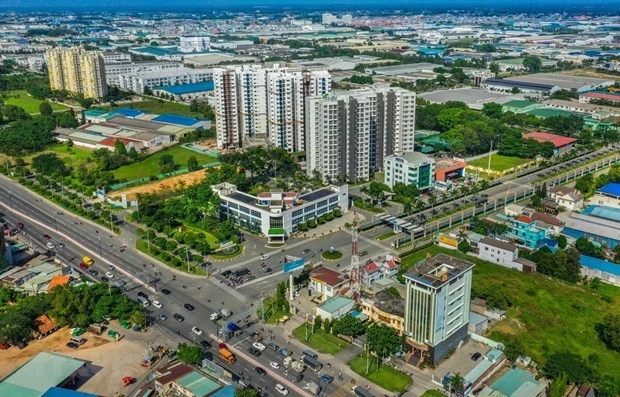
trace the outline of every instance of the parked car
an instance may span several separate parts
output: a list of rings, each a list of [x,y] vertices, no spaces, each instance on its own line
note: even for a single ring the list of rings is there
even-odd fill
[[[162,321],[163,321],[167,320],[167,316],[166,315],[162,313],[162,314],[159,315],[159,319]]]
[[[250,354],[256,357],[260,356],[262,353],[261,354],[261,350],[258,349],[253,347],[249,347],[247,350],[249,354]]]
[[[67,341],[66,346],[72,349],[77,349],[79,348],[79,344],[78,344],[74,342],[68,342]]]
[[[288,349],[283,348],[278,351],[282,356],[287,357],[292,355],[292,352],[287,350]]]
[[[105,275],[108,279],[110,279],[114,278],[114,274],[113,274],[110,272],[106,272]]]
[[[256,372],[261,376],[266,376],[267,374],[267,373],[264,369],[260,367],[256,367],[255,369],[255,373]]]
[[[277,370],[281,367],[280,366],[278,362],[273,361],[269,364],[273,369]]]
[[[88,273],[93,276],[97,276],[99,274],[97,270],[91,269],[90,270],[89,268]]]
[[[275,351],[278,351],[279,350],[279,346],[277,344],[273,343],[269,343],[268,346],[271,349]]]
[[[283,395],[288,395],[289,393],[289,391],[282,385],[278,383],[279,384],[276,384],[275,388],[277,392]]]
[[[475,352],[477,353],[472,354],[471,359],[472,361],[476,361],[482,356],[480,352]]]
[[[108,265],[108,267],[107,265],[108,269],[113,270],[116,268],[112,265]]]
[[[101,277],[101,281],[107,283],[109,280],[107,277],[103,276]]]
[[[333,381],[333,377],[329,375],[325,374],[323,374],[320,379],[321,381],[322,382],[328,384],[332,382]]]
[[[263,344],[259,342],[254,342],[252,346],[257,349],[261,351],[261,352],[265,350],[266,348],[267,347]]]
[[[210,320],[215,321],[217,321],[220,317],[221,316],[217,313],[212,313],[210,316]]]
[[[5,350],[9,349],[10,345],[6,343],[0,343],[0,350]]]
[[[161,309],[164,306],[159,302],[160,301],[154,300],[152,303],[154,307],[159,308],[157,309]]]

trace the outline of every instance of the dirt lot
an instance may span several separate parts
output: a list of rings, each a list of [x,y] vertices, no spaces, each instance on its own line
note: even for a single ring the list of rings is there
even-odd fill
[[[90,362],[89,377],[77,390],[105,396],[112,396],[116,392],[122,392],[121,379],[127,375],[139,379],[149,371],[140,365],[141,359],[145,353],[149,342],[157,345],[172,346],[171,341],[157,330],[152,329],[144,333],[135,332],[131,330],[125,330],[113,322],[110,327],[125,336],[119,341],[114,341],[105,334],[98,336],[88,332],[83,335],[88,341],[77,350],[69,349],[65,344],[69,339],[69,332],[67,328],[62,328],[44,339],[32,342],[24,350],[19,350],[13,347],[0,353],[0,379],[5,377],[38,353],[42,351],[55,352],[81,359]]]
[[[563,71],[559,74],[578,76],[583,77],[587,77],[607,79],[615,79],[619,76],[613,74],[609,74],[592,69],[577,69],[575,70]]]
[[[111,192],[110,192],[109,196],[114,199],[120,199],[123,194],[127,195],[127,200],[135,200],[138,193],[149,193],[157,191],[176,187],[181,185],[188,186],[200,182],[203,178],[205,173],[204,169],[195,171],[181,175],[168,178],[160,181],[156,181],[146,184],[126,188]]]

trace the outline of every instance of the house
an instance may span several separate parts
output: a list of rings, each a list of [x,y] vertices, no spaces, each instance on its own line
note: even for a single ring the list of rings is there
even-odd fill
[[[372,321],[376,323],[381,323],[396,330],[399,335],[403,335],[405,322],[404,315],[405,300],[401,296],[385,291],[381,291],[371,297],[364,295],[361,300],[360,306],[363,313]]]
[[[35,326],[38,334],[38,338],[41,339],[57,330],[59,328],[57,324],[50,318],[44,314],[35,319]]]
[[[577,397],[597,397],[597,393],[595,388],[590,386],[583,385],[578,389],[577,393]]]
[[[531,213],[531,218],[538,222],[537,223],[539,226],[543,223],[553,230],[553,233],[557,235],[560,233],[563,226],[560,220],[553,216],[548,214],[537,212]]]
[[[71,280],[71,276],[69,275],[57,275],[52,278],[47,288],[47,292],[49,293],[52,289],[58,286],[64,286],[68,285],[70,280]]]
[[[386,277],[387,278],[396,276],[398,272],[398,269],[397,262],[400,262],[400,260],[396,258],[390,258],[389,255],[386,261],[380,262],[380,266],[385,278]]]
[[[523,136],[524,139],[533,139],[539,142],[539,143],[550,142],[554,145],[555,148],[554,155],[559,155],[572,150],[577,139],[544,132],[532,132],[524,135]]]
[[[377,263],[372,261],[365,264],[362,268],[361,274],[362,276],[363,285],[368,288],[372,287],[373,282],[382,278],[383,278],[384,274]]]
[[[504,209],[504,214],[508,216],[518,216],[522,214],[525,207],[515,204],[508,204]]]
[[[493,219],[498,222],[505,224],[508,227],[508,231],[504,234],[518,245],[530,249],[537,249],[541,244],[541,240],[553,234],[553,228],[543,222],[537,221],[526,215],[520,215],[516,217],[510,217],[500,213],[501,214],[492,215],[487,219]]]
[[[543,381],[537,380],[533,374],[520,368],[513,368],[511,369],[489,385],[484,387],[477,397],[537,397],[546,395],[547,384]]]
[[[485,300],[481,298],[475,298],[471,300],[471,311],[476,313],[481,314],[490,319],[500,321],[506,319],[506,313],[504,310],[496,309],[488,309],[487,305]]]
[[[559,205],[569,210],[574,211],[578,210],[583,208],[584,202],[584,197],[582,193],[575,189],[565,186],[554,186],[549,189],[548,192],[549,197],[555,201]]]
[[[470,310],[469,320],[468,331],[474,334],[481,335],[488,329],[489,323],[489,319],[485,316]]]
[[[478,244],[478,257],[489,262],[497,264],[505,267],[518,269],[519,271],[523,271],[523,266],[514,261],[518,258],[518,250],[517,246],[509,242],[499,240],[488,237],[484,237]]]
[[[322,302],[338,294],[341,288],[345,285],[346,281],[343,277],[341,273],[324,267],[321,267],[316,269],[311,273],[309,287],[312,295]]]
[[[349,298],[342,296],[334,296],[325,301],[315,308],[315,313],[323,319],[327,319],[334,320],[338,319],[344,316],[352,310],[355,306],[355,301]]]
[[[158,393],[162,393],[163,389],[168,387],[168,384],[192,372],[192,368],[182,362],[176,361],[171,364],[167,365],[156,370],[155,386]]]

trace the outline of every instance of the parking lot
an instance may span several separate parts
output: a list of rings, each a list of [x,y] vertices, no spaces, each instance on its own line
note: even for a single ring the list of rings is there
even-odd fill
[[[471,358],[473,354],[479,352],[483,356],[491,350],[490,347],[470,339],[461,347],[457,349],[451,357],[441,362],[433,371],[436,381],[440,381],[447,372],[458,373],[462,376],[464,376],[476,366],[483,358],[481,357],[474,362]]]

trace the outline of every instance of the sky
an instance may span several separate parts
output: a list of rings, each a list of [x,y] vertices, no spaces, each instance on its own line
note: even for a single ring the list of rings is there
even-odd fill
[[[286,8],[315,8],[348,9],[371,8],[411,8],[415,9],[430,8],[440,8],[453,9],[476,8],[491,9],[499,6],[504,8],[537,9],[548,9],[557,7],[557,11],[581,9],[585,11],[612,11],[608,7],[618,8],[620,3],[616,0],[506,0],[498,2],[497,0],[351,0],[334,0],[327,2],[309,2],[305,0],[130,0],[102,0],[98,1],[86,0],[0,0],[0,8],[19,8],[33,10],[53,8],[70,10],[79,8],[96,9],[115,9],[120,10],[133,8],[168,9],[175,9],[180,11],[184,8],[199,9],[238,9],[242,7],[271,8],[281,9]]]

